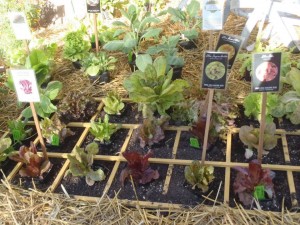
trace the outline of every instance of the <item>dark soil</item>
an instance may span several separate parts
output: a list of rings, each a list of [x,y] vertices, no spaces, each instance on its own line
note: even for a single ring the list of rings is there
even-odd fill
[[[179,144],[176,157],[178,159],[199,160],[201,159],[202,155],[202,147],[201,145],[199,149],[190,146],[190,138],[195,136],[193,136],[190,132],[181,132],[181,135]],[[221,142],[223,141],[218,140],[215,144],[211,146],[207,149],[206,160],[211,161],[225,161],[225,154],[226,148],[225,143]]]
[[[66,138],[63,143],[62,143],[58,146],[53,146],[49,144],[46,145],[48,153],[49,152],[54,152],[65,153],[69,153],[72,151],[76,144],[84,129],[85,128],[72,128],[74,127],[70,128],[74,133],[75,131],[75,135],[71,136]]]
[[[8,176],[11,171],[12,171],[15,166],[16,166],[17,162],[14,161],[9,159],[4,160],[6,161],[0,163],[0,167],[3,172],[6,175],[4,176]],[[3,177],[3,175],[1,171],[0,172],[0,179],[4,178]]]
[[[231,161],[234,162],[249,162],[254,159],[257,159],[257,150],[253,150],[253,156],[247,160],[244,155],[246,147],[240,140],[238,134],[233,134],[232,140],[231,153]],[[277,145],[274,149],[270,150],[268,154],[267,155],[263,155],[262,163],[265,164],[279,164],[283,165],[286,164],[284,158],[284,156],[281,139],[278,139],[278,141]]]
[[[223,168],[215,167],[214,174],[215,178],[209,186],[208,192],[204,193],[199,189],[193,190],[191,185],[185,181],[184,170],[185,166],[175,166],[172,175],[168,192],[166,196],[168,202],[190,206],[193,206],[201,203],[205,203],[207,205],[213,205],[213,202],[206,199],[201,195],[203,195],[215,200],[217,195],[221,181],[222,183],[218,196],[217,201],[222,202],[225,200],[223,195],[224,191],[225,169]]]
[[[65,161],[64,159],[54,158],[49,158],[50,161],[53,165],[52,169],[50,171],[44,179],[45,180],[39,180],[39,178],[37,178],[21,177],[18,172],[16,175],[11,181],[12,184],[17,185],[25,189],[29,189],[30,188],[34,189],[33,182],[35,183],[36,190],[37,189],[41,191],[46,191],[51,185],[55,179],[63,165]]]
[[[292,135],[288,135],[286,136],[288,145],[290,160],[290,161],[292,165],[300,165],[300,136]]]
[[[288,131],[293,131],[298,130],[300,129],[300,125],[296,125],[291,123],[289,119],[286,119],[285,116],[279,124],[278,128],[280,129],[284,129]]]
[[[157,169],[160,175],[160,177],[156,180],[154,180],[147,184],[143,185],[139,184],[135,184],[135,188],[137,195],[137,199],[134,191],[131,180],[127,179],[124,184],[123,188],[119,180],[120,174],[123,168],[125,168],[126,163],[121,163],[119,168],[116,174],[116,176],[108,193],[109,197],[114,197],[116,193],[120,190],[118,197],[119,199],[136,200],[146,201],[155,202],[167,202],[170,200],[166,196],[162,194],[163,188],[168,167],[168,165],[158,164],[151,164],[151,169]]]
[[[143,154],[145,154],[151,149],[154,154],[153,155],[154,158],[172,158],[172,152],[175,139],[176,135],[176,131],[170,131],[166,130],[164,131],[165,135],[164,139],[158,143],[151,146],[147,146],[143,148],[140,145],[140,141],[137,134],[137,130],[135,130],[129,142],[128,146],[126,150],[131,151],[138,151],[142,153]]]
[[[100,144],[100,142],[97,142],[99,146],[99,153],[97,154],[106,155],[117,155],[120,151],[128,134],[128,130],[126,129],[120,129],[114,133],[111,137],[111,141],[110,144],[104,145],[106,144]],[[82,147],[86,148],[85,147],[94,140],[94,136],[93,135],[89,133],[83,143]]]
[[[273,180],[274,186],[275,196],[273,199],[269,200],[268,199],[260,201],[260,205],[262,210],[269,211],[278,211],[278,212],[282,210],[282,202],[284,199],[284,207],[288,209],[292,208],[291,207],[291,198],[288,185],[286,172],[284,171],[274,171],[276,174],[274,179]],[[233,195],[235,194],[234,193],[233,187],[233,183],[236,176],[236,171],[232,169],[230,178],[231,183],[230,194],[230,206],[233,207],[235,206],[234,200],[234,196],[236,201],[239,204],[243,204],[239,201],[238,196]],[[253,206],[243,207],[246,209],[252,209],[257,208],[254,202]]]
[[[300,203],[300,173],[298,172],[293,172],[294,181],[296,190],[296,191],[295,195],[297,195],[292,197],[296,197],[296,198],[298,202],[298,207]]]
[[[66,189],[67,193],[71,195],[92,196],[101,196],[111,172],[114,165],[114,162],[102,161],[95,160],[93,165],[93,169],[95,170],[101,168],[105,171],[104,172],[106,176],[106,180],[99,182],[94,182],[96,183],[92,186],[87,185],[86,180],[85,182],[85,177],[75,177],[71,175],[71,174],[64,178],[61,183],[64,187]],[[57,193],[63,193],[60,184],[57,189],[54,191]]]

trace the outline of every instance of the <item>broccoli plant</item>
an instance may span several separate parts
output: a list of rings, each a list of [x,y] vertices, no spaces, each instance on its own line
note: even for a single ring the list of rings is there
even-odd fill
[[[44,160],[43,157],[39,156],[37,153],[37,149],[33,142],[31,142],[29,147],[25,146],[21,146],[19,150],[19,154],[15,154],[9,157],[13,160],[15,161],[24,163],[24,167],[19,170],[19,172],[20,176],[25,177],[39,177],[40,179],[44,179],[43,178],[44,173],[49,171],[52,167],[52,163],[48,160]]]
[[[112,92],[108,92],[106,97],[102,100],[105,106],[104,105],[104,110],[107,114],[112,115],[121,115],[121,110],[123,110],[125,105],[122,101],[120,95],[118,95],[118,93],[114,91],[110,91]]]
[[[121,125],[119,124],[117,124],[109,123],[109,116],[106,114],[102,123],[100,117],[98,122],[92,121],[91,124],[90,131],[93,136],[94,136],[96,141],[99,141],[103,143],[108,142],[109,142],[112,135],[113,134],[119,129],[120,129]]]
[[[86,183],[90,186],[91,186],[97,181],[101,181],[105,179],[106,177],[102,169],[101,168],[95,171],[90,167],[93,165],[93,158],[98,152],[99,151],[97,143],[93,142],[89,144],[88,144],[85,149],[77,147],[75,149],[74,153],[70,154],[67,155],[68,159],[69,159],[70,163],[69,169],[66,172],[65,177],[70,173],[74,176],[85,177]]]
[[[214,174],[214,168],[213,166],[209,166],[201,165],[199,161],[198,160],[194,160],[191,164],[191,165],[185,167],[184,173],[186,181],[193,186],[192,189],[196,189],[194,188],[196,187],[202,190],[202,192],[207,192],[209,187],[209,184],[213,181],[214,177],[213,172]]]
[[[234,167],[234,169],[238,172],[234,181],[233,186],[235,194],[238,194],[239,200],[246,206],[251,205],[254,199],[253,193],[256,186],[264,186],[265,193],[269,198],[273,198],[274,192],[274,185],[272,180],[275,176],[275,173],[269,169],[262,169],[261,164],[256,160],[252,160],[249,164],[248,168]]]
[[[150,150],[146,155],[142,155],[139,153],[135,151],[127,151],[122,153],[123,157],[127,160],[127,167],[123,169],[120,175],[120,181],[123,187],[126,179],[131,176],[134,181],[140,184],[145,184],[150,182],[159,178],[159,173],[157,170],[153,170],[150,166],[148,160],[153,154]]]
[[[7,157],[11,156],[16,153],[15,152],[12,146],[11,147],[12,143],[12,142],[10,138],[4,138],[0,140],[0,163],[6,160],[7,158]]]
[[[61,122],[56,115],[53,119],[53,120],[48,119],[50,118],[45,118],[40,122],[40,126],[42,134],[42,135],[46,140],[47,143],[51,144],[53,140],[52,140],[54,135],[57,135],[59,138],[59,142],[62,143],[64,142],[65,138],[66,138],[75,134],[71,129],[66,127],[66,125]]]

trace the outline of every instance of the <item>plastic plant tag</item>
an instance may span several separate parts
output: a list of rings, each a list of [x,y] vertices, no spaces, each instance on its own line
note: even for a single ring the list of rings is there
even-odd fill
[[[51,144],[54,146],[59,146],[59,141],[60,143],[59,136],[55,134],[53,136],[52,134],[51,140]]]
[[[265,198],[265,189],[263,185],[259,185],[255,187],[254,196],[257,200],[264,200]]]
[[[200,148],[200,146],[197,138],[190,138],[190,146],[196,148]]]
[[[12,133],[14,141],[20,141],[21,137],[21,131],[17,129],[16,129],[12,131]]]

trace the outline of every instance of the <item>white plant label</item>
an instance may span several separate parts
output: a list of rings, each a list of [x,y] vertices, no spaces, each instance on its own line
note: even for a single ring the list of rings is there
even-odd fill
[[[203,0],[202,16],[203,20],[202,22],[203,24],[202,30],[222,30],[223,26],[224,3],[224,0]]]
[[[23,102],[40,102],[40,97],[37,84],[36,77],[34,71],[35,70],[27,69],[22,69],[18,70],[13,68],[10,72],[12,76],[18,100],[18,101]]]
[[[10,22],[14,33],[17,40],[30,40],[31,38],[31,32],[29,26],[27,22],[26,17],[24,12],[10,12],[9,15]]]

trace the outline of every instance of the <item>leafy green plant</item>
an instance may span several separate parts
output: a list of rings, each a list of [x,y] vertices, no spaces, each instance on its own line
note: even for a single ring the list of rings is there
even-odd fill
[[[76,133],[72,132],[70,128],[67,128],[65,124],[61,123],[61,122],[56,115],[52,120],[48,118],[44,118],[44,119],[40,121],[40,126],[42,134],[42,135],[46,140],[47,143],[51,144],[53,140],[53,136],[56,135],[59,137],[59,142],[62,143],[64,142],[65,138],[66,138],[75,134]]]
[[[293,67],[292,67],[288,73],[287,72],[286,76],[281,78],[281,81],[285,83],[290,84],[300,97],[300,69]]]
[[[195,161],[192,161],[191,165],[185,167],[184,173],[186,181],[193,186],[192,189],[196,189],[194,188],[196,187],[202,190],[202,192],[207,192],[209,187],[209,184],[213,181],[214,177],[213,172],[214,174],[214,167],[212,166],[201,165],[199,161],[197,160],[193,160]]]
[[[121,96],[115,91],[112,91],[108,92],[106,97],[102,100],[104,104],[104,110],[107,114],[112,115],[121,115],[121,110],[123,110],[125,106],[125,105],[122,101]]]
[[[32,132],[32,128],[27,129],[27,130],[25,129],[27,122],[28,121],[14,120],[10,120],[6,123],[8,123],[8,127],[10,131],[10,132],[12,135],[14,131],[18,130],[20,134],[19,141],[23,141],[24,140],[30,136]]]
[[[102,169],[100,167],[99,169],[95,171],[92,169],[93,161],[94,156],[98,153],[99,149],[97,143],[93,142],[89,144],[88,144],[85,149],[77,147],[75,149],[74,153],[70,154],[67,155],[68,158],[70,162],[70,164],[69,168],[66,172],[65,177],[69,174],[71,174],[74,176],[81,177],[85,177],[86,183],[90,186],[94,185],[95,182],[104,180],[106,177]]]
[[[6,159],[14,154],[15,154],[14,148],[12,146],[12,142],[10,138],[4,138],[0,140],[0,163],[6,160]]]
[[[114,70],[117,59],[115,57],[111,56],[106,56],[108,55],[104,52],[99,52],[98,54],[92,53],[90,53],[87,57],[82,60],[82,66],[87,74],[91,76],[95,76],[104,72]]]
[[[83,120],[83,121],[95,114],[97,108],[97,104],[95,100],[94,99],[79,92],[73,91],[71,91],[60,101],[57,107],[58,108],[57,113],[61,121],[66,124],[70,122],[71,121],[75,121]]]
[[[70,32],[66,35],[63,50],[63,57],[73,62],[82,60],[91,48],[91,45],[88,39],[85,34],[81,29],[77,31]]]
[[[183,90],[189,86],[185,80],[179,79],[172,81],[173,70],[170,70],[165,76],[166,72],[167,63],[165,57],[159,57],[152,63],[144,63],[142,66],[137,63],[139,70],[133,72],[131,76],[124,81],[124,88],[128,91],[130,99],[134,102],[141,103],[143,108],[143,115],[146,119],[146,112],[145,108],[147,108],[154,112],[158,111],[160,115],[167,115],[166,110],[177,103],[183,100]]]
[[[199,1],[193,0],[183,9],[170,7],[166,10],[168,11],[164,11],[160,14],[164,14],[167,12],[172,15],[171,19],[175,22],[180,22],[184,30],[180,31],[181,33],[181,38],[183,39],[194,40],[198,38],[198,33],[197,28],[201,28],[201,20],[199,14],[200,9],[200,5]]]
[[[154,154],[150,151],[148,151],[148,153],[142,156],[139,152],[135,151],[126,151],[122,153],[123,157],[127,160],[127,165],[121,172],[120,177],[120,181],[123,187],[125,181],[128,177],[132,177],[132,179],[136,182],[140,184],[145,184],[150,182],[159,178],[159,173],[157,170],[153,170],[150,166],[148,159]]]
[[[259,141],[259,128],[255,128],[252,126],[247,126],[245,125],[240,128],[239,133],[239,137],[240,139],[244,144],[248,146],[248,150],[252,151],[253,147],[254,148],[258,149]],[[263,144],[264,151],[265,150],[271,150],[275,147],[277,146],[277,140],[280,136],[275,135],[276,130],[276,126],[274,122],[266,124],[264,135]]]
[[[21,146],[19,150],[19,154],[15,154],[9,158],[15,161],[24,163],[24,167],[22,167],[19,171],[20,176],[25,177],[38,177],[43,180],[43,174],[47,172],[52,168],[52,163],[48,160],[44,160],[43,157],[39,156],[37,153],[37,149],[33,142],[31,142],[29,147],[25,146]]]
[[[149,25],[156,23],[160,21],[157,17],[151,16],[149,12],[145,13],[137,7],[133,5],[129,5],[127,12],[120,8],[120,10],[123,16],[127,21],[126,23],[120,21],[116,21],[112,24],[121,28],[117,29],[114,35],[116,37],[121,35],[125,35],[122,40],[114,40],[107,43],[102,47],[106,50],[113,51],[121,51],[125,53],[133,53],[137,56],[140,51],[140,46],[142,39],[157,38],[161,31],[161,28],[154,28]]]
[[[35,109],[38,115],[43,118],[50,117],[51,114],[57,111],[57,107],[50,101],[54,100],[57,97],[59,93],[62,88],[62,83],[58,81],[50,81],[45,89],[40,88],[40,102],[36,102],[34,103]],[[31,118],[32,116],[32,112],[30,106],[29,106],[23,110],[21,114],[26,118]]]
[[[102,142],[109,142],[112,135],[113,134],[119,129],[120,129],[121,126],[118,124],[109,123],[109,116],[106,114],[104,117],[103,123],[100,117],[98,122],[92,121],[91,124],[90,130],[91,134],[95,137],[95,140]]]
[[[260,185],[264,187],[265,194],[271,199],[274,195],[274,185],[272,180],[275,176],[275,173],[269,169],[263,169],[260,163],[256,160],[252,160],[249,164],[248,168],[234,167],[237,172],[237,174],[233,184],[234,192],[236,194],[238,194],[239,200],[246,206],[251,205],[254,200],[253,194],[255,187]]]
[[[180,39],[180,36],[178,35],[174,36],[170,36],[170,37],[163,36],[162,39],[161,43],[155,46],[152,46],[148,48],[146,52],[149,54],[153,55],[154,54],[158,54],[162,52],[163,54],[166,58],[168,67],[167,70],[168,70],[172,67],[183,67],[184,63],[184,59],[180,56],[177,55],[178,50],[177,45]]]
[[[197,122],[198,118],[198,105],[195,100],[189,99],[186,100],[178,103],[172,107],[171,117],[174,121],[177,121],[186,122],[190,124]]]

